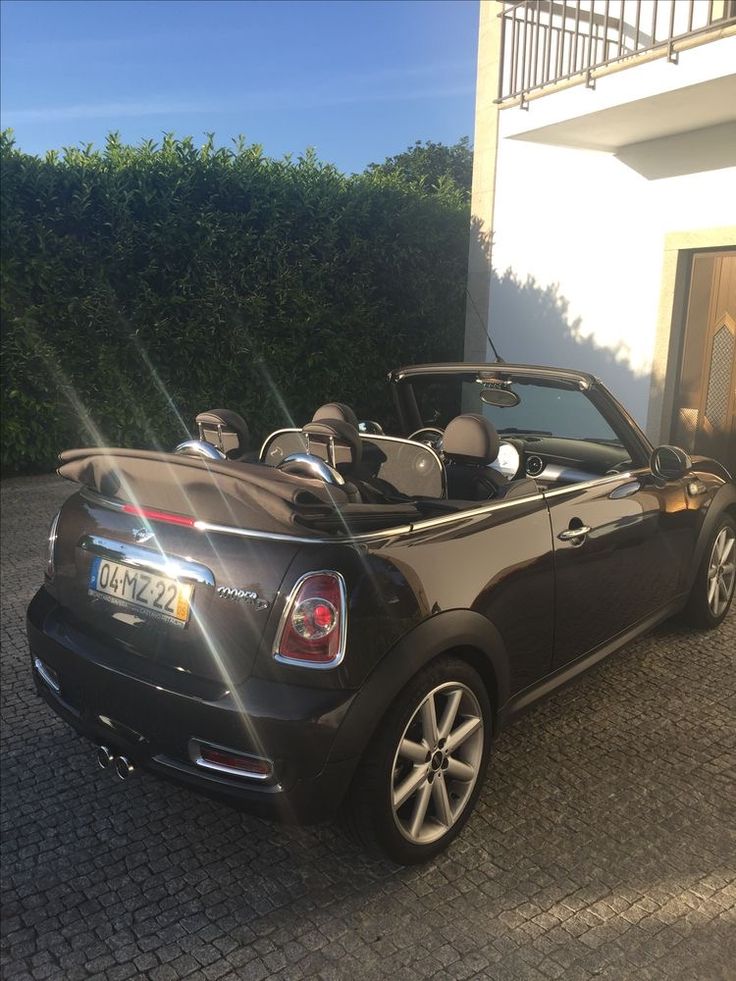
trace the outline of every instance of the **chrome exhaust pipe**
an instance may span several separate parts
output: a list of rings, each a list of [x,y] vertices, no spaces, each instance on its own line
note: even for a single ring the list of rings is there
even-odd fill
[[[109,767],[113,762],[114,756],[108,747],[102,745],[98,747],[97,754],[97,762],[100,768],[105,769]]]
[[[119,756],[114,758],[114,766],[115,772],[119,779],[123,781],[127,780],[134,770],[133,764],[124,756]]]

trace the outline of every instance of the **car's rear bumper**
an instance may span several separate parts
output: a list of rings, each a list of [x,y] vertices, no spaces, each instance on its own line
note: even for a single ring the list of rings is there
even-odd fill
[[[228,799],[259,815],[307,824],[333,817],[351,780],[355,759],[329,760],[336,733],[354,697],[352,692],[279,684],[253,677],[214,700],[207,700],[137,677],[106,664],[99,642],[60,627],[59,611],[52,597],[42,588],[29,606],[27,626],[34,680],[38,693],[62,719],[96,744],[102,744],[139,766],[208,794]],[[273,776],[264,780],[221,773],[199,767],[190,756],[189,742],[192,738],[267,759],[273,763]],[[53,673],[58,691],[35,668],[36,657]]]

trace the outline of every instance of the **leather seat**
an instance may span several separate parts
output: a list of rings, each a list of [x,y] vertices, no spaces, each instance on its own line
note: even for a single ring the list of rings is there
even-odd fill
[[[443,448],[446,466],[448,498],[472,501],[485,500],[496,497],[500,488],[508,482],[503,475],[488,467],[498,456],[500,441],[497,431],[490,421],[480,414],[466,414],[455,417],[446,427],[443,440]]]

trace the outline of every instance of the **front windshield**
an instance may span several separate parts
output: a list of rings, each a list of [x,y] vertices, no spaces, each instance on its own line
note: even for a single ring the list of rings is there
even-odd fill
[[[580,389],[532,381],[514,382],[509,389],[519,397],[519,405],[507,407],[489,405],[480,400],[483,387],[480,383],[450,376],[441,378],[416,378],[411,381],[423,425],[444,429],[453,417],[461,413],[479,413],[489,419],[501,435],[507,436],[530,434],[572,439],[587,440],[621,446],[620,439],[596,407]]]

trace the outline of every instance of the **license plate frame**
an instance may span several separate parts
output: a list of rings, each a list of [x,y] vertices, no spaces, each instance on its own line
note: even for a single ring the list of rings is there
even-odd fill
[[[145,612],[153,619],[157,619],[183,629],[189,621],[194,587],[192,583],[183,583],[175,578],[102,556],[95,556],[90,567],[88,590],[92,596],[101,598],[114,605]]]

